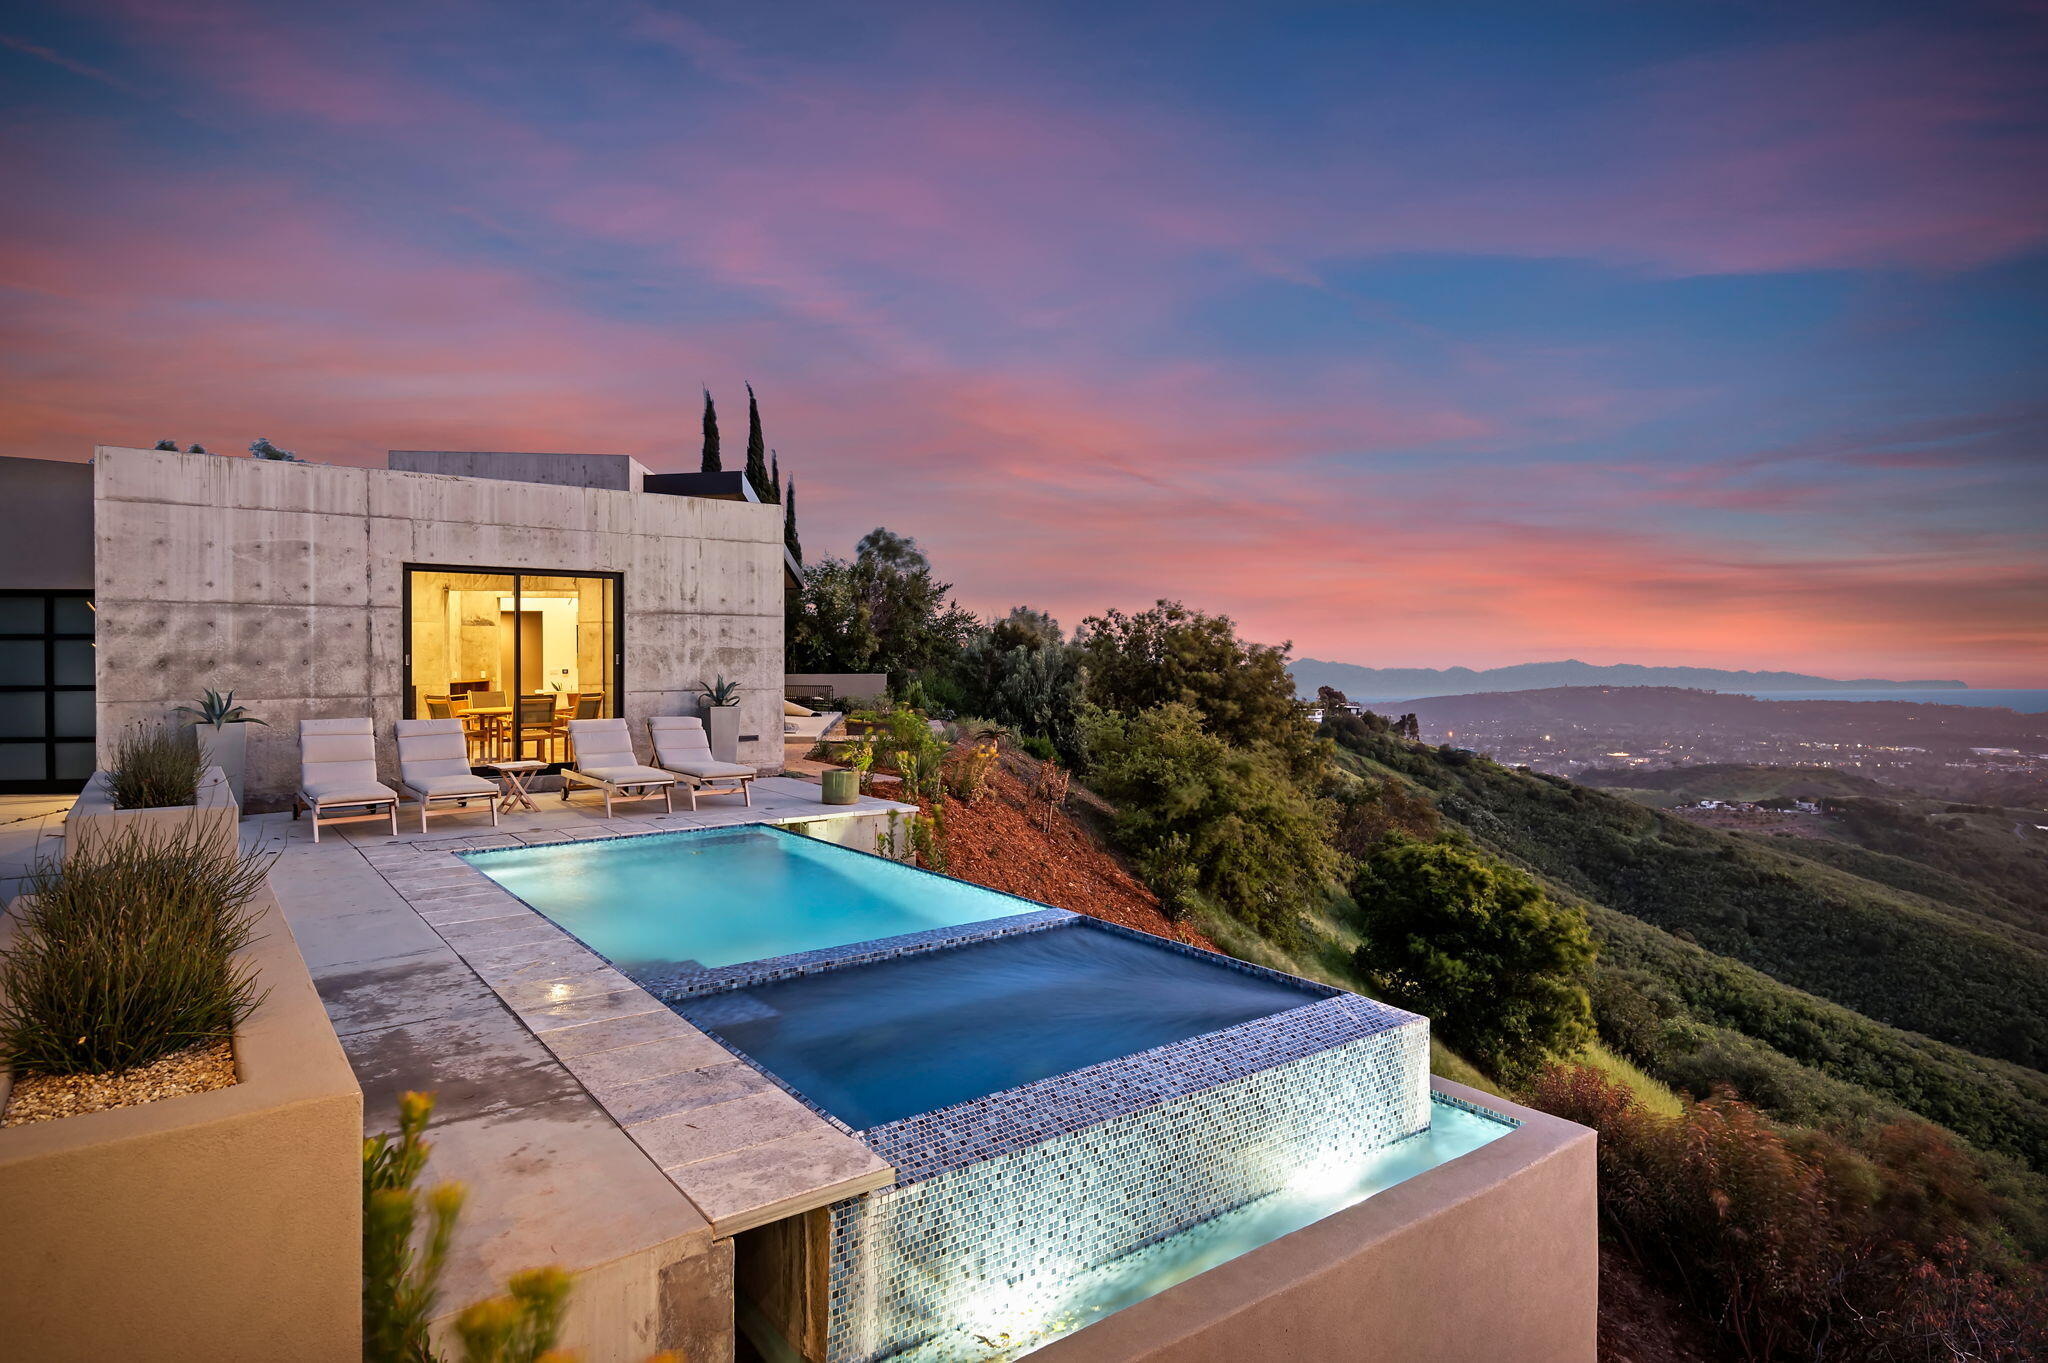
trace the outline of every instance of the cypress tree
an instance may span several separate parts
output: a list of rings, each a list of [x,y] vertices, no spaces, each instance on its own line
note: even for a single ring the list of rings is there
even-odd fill
[[[794,481],[792,476],[783,495],[785,542],[790,552],[799,565],[803,563],[802,550],[796,524]]]
[[[772,500],[778,503],[782,500],[782,483],[779,470],[779,451],[770,450],[770,479],[773,496]]]
[[[707,387],[704,391],[703,434],[703,452],[700,472],[716,473],[721,471],[720,446],[715,407]]]
[[[757,402],[750,383],[747,387],[749,401],[749,429],[747,447],[746,478],[761,501],[773,501],[766,459],[766,454]]]

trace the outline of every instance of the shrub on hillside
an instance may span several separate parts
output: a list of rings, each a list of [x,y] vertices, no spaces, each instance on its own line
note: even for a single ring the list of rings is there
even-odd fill
[[[1070,762],[1079,752],[1078,713],[1082,697],[1083,674],[1078,651],[1066,642],[1057,621],[1041,612],[1018,606],[974,637],[963,651],[957,673],[966,707],[1044,742],[1048,752],[1058,751]]]
[[[1174,915],[1204,899],[1272,937],[1293,937],[1301,909],[1322,894],[1340,872],[1342,861],[1330,845],[1331,819],[1328,803],[1305,792],[1289,774],[1284,756],[1264,747],[1236,747],[1206,727],[1202,714],[1185,704],[1170,702],[1131,716],[1091,710],[1081,725],[1090,765],[1089,787],[1117,807],[1114,830]]]
[[[1583,916],[1551,902],[1533,878],[1463,847],[1401,840],[1386,844],[1361,866],[1351,888],[1364,940],[1355,955],[1355,965],[1391,1002],[1430,1015],[1435,1032],[1455,1050],[1492,1068],[1511,1072],[1550,1055],[1574,1054],[1590,1038],[1592,1017],[1584,985],[1595,951]]]
[[[1114,610],[1085,620],[1075,642],[1087,672],[1086,691],[1089,705],[1130,716],[1170,703],[1191,707],[1202,715],[1210,734],[1236,748],[1265,747],[1297,778],[1312,779],[1323,767],[1325,748],[1317,742],[1285,666],[1288,645],[1273,647],[1240,640],[1229,617],[1206,615],[1175,602],[1161,601],[1154,608],[1130,616]]]
[[[924,673],[935,679],[950,668],[979,624],[975,615],[950,600],[951,585],[935,579],[930,563],[911,541],[879,529],[864,537],[854,560],[831,558],[804,566],[801,588],[786,600],[787,665],[791,671],[888,673],[891,690],[900,693]]]
[[[1628,1090],[1588,1067],[1558,1066],[1540,1075],[1531,1094],[1532,1105],[1597,1129],[1601,1219],[1632,1257],[1668,1282],[1719,1327],[1741,1357],[1757,1360],[1978,1360],[2018,1363],[2048,1350],[2048,1285],[2038,1268],[2012,1261],[1997,1248],[1998,1230],[1965,1157],[1924,1124],[1887,1128],[1870,1150],[1858,1151],[1816,1131],[1787,1136],[1745,1103],[1724,1097],[1690,1105],[1675,1119],[1651,1113]]]

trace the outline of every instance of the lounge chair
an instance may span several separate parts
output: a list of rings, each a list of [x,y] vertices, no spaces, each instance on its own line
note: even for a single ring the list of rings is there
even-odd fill
[[[314,842],[319,842],[321,814],[340,808],[360,808],[366,811],[388,806],[392,834],[396,836],[398,793],[377,779],[374,729],[369,718],[300,720],[301,780],[292,805],[295,820],[303,808],[311,812]]]
[[[747,806],[751,805],[750,784],[757,774],[752,767],[715,760],[709,745],[708,735],[700,718],[692,716],[654,716],[648,720],[657,766],[687,779],[692,811],[696,809],[696,798],[699,791],[709,794],[741,793]]]
[[[633,751],[630,732],[623,718],[572,720],[568,725],[570,764],[562,767],[563,798],[566,802],[574,786],[600,789],[604,792],[606,816],[611,816],[613,798],[650,798],[659,790],[669,811],[673,810],[672,793],[678,778],[666,771],[639,763]]]
[[[419,801],[421,831],[426,831],[430,804],[453,801],[465,806],[472,799],[483,799],[490,811],[494,827],[498,825],[498,785],[471,772],[468,743],[460,718],[432,718],[397,721],[396,730],[401,789]]]

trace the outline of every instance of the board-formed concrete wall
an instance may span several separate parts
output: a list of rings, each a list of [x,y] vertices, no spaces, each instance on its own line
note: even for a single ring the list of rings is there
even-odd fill
[[[783,589],[781,514],[776,506],[498,480],[101,447],[95,465],[98,715],[102,760],[125,724],[158,720],[208,687],[228,691],[268,724],[250,735],[246,789],[250,808],[279,807],[296,786],[298,719],[368,715],[376,724],[383,773],[397,774],[391,727],[404,713],[403,567],[407,564],[552,572],[619,572],[624,580],[624,712],[646,757],[646,716],[697,713],[696,684],[719,673],[742,684],[743,761],[774,770],[781,764]]]

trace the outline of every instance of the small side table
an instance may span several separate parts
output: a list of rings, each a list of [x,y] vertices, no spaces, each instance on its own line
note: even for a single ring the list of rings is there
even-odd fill
[[[550,764],[534,759],[520,759],[486,764],[485,769],[497,772],[502,791],[498,806],[500,812],[511,812],[517,805],[531,811],[535,808],[527,783]]]

